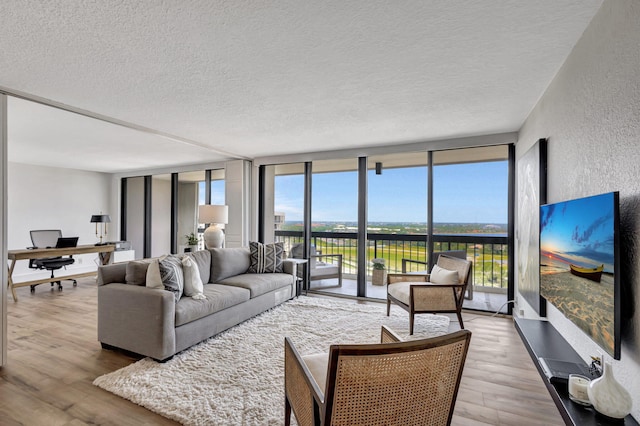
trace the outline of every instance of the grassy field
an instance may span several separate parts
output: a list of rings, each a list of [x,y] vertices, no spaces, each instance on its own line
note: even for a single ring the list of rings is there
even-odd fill
[[[492,252],[487,248],[475,245],[466,249],[468,259],[473,261],[473,284],[481,286],[507,289],[508,281],[507,255],[504,251]],[[371,274],[372,266],[371,260],[377,257],[385,260],[387,270],[392,273],[400,273],[402,269],[402,259],[407,259],[423,261],[427,261],[427,252],[426,247],[419,247],[413,246],[406,248],[402,245],[391,244],[383,247],[378,247],[377,254],[374,247],[368,247],[367,254],[367,273]],[[357,246],[338,246],[318,240],[316,249],[323,254],[343,254],[343,271],[347,274],[357,274]],[[427,265],[409,264],[408,272],[413,272],[427,269]],[[456,246],[451,249],[458,249]],[[439,246],[436,251],[440,250]]]

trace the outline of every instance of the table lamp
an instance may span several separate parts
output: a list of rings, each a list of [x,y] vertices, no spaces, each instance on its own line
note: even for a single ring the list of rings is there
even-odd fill
[[[92,215],[89,223],[95,223],[95,230],[97,239],[99,236],[99,242],[95,245],[103,245],[103,237],[107,235],[107,223],[111,223],[110,216],[102,213],[98,215]],[[98,223],[100,223],[100,232],[98,232]]]
[[[228,223],[228,205],[200,205],[198,213],[199,223],[210,224],[204,231],[203,238],[205,245],[207,249],[214,248],[223,248],[225,238],[223,230],[224,226],[223,225]]]

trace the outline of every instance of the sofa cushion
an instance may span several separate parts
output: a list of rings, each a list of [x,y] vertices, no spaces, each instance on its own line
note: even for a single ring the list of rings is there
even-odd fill
[[[245,273],[248,269],[250,264],[250,256],[249,249],[245,247],[241,248],[218,248],[210,249],[211,255],[211,272],[209,280],[210,283],[217,283],[226,278]]]
[[[208,283],[210,279],[211,269],[211,252],[208,250],[200,250],[194,252],[188,253],[187,256],[193,258],[197,266],[200,273],[200,277],[203,283]]]
[[[203,286],[206,299],[194,299],[187,297],[180,299],[175,308],[175,327],[180,326],[249,300],[250,296],[249,290],[237,287],[214,284],[207,284]]]
[[[166,290],[173,292],[175,297],[175,301],[178,302],[182,295],[184,287],[184,277],[182,268],[181,257],[174,255],[170,255],[159,261],[159,267],[162,281]]]
[[[248,273],[230,277],[219,282],[221,284],[249,289],[251,293],[250,297],[254,298],[261,295],[280,288],[292,285],[293,279],[292,275],[280,273],[256,274]]]
[[[248,269],[248,273],[280,273],[284,270],[282,268],[284,253],[284,243],[281,242],[269,244],[265,244],[258,242],[250,242],[250,265]]]

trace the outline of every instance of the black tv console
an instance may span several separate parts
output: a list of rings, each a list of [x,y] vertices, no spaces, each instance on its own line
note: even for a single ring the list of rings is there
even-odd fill
[[[615,425],[633,426],[639,424],[630,415],[619,421],[615,421],[597,414],[593,408],[584,407],[573,402],[569,398],[567,385],[549,382],[539,362],[540,357],[585,364],[583,360],[554,327],[547,320],[540,320],[526,319],[514,317],[515,326],[558,409],[566,425],[573,425],[577,426],[590,425],[604,426]]]

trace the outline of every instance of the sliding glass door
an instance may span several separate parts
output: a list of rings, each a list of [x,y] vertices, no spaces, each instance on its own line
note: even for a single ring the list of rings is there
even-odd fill
[[[351,296],[358,296],[357,281],[358,268],[364,266],[358,264],[358,159],[345,159],[343,160],[322,160],[312,162],[311,239],[310,278],[309,289],[313,291],[334,293]]]
[[[322,160],[305,163],[262,166],[261,221],[264,242],[284,241],[288,253],[296,258],[294,247],[299,247],[307,234],[310,272],[309,291],[329,294],[386,299],[384,273],[412,273],[429,272],[441,252],[473,261],[473,275],[463,306],[472,309],[508,312],[507,299],[510,267],[508,230],[509,196],[509,145],[427,152],[423,151],[387,154],[348,159]],[[385,266],[382,274],[373,267],[373,259],[381,259]],[[304,215],[305,205],[310,210],[309,216]]]
[[[369,157],[368,161],[367,258],[367,297],[373,298],[386,299],[386,283],[384,279],[386,273],[401,273],[404,265],[410,264],[419,266],[417,270],[427,270],[427,212],[428,157],[426,152],[409,152],[411,153],[389,154]],[[384,269],[375,270],[373,259],[378,259],[377,263],[383,262]]]
[[[434,152],[433,157],[433,252],[463,252],[466,258],[473,262],[473,274],[463,307],[495,312],[502,308],[502,312],[507,312],[508,263],[507,227],[508,216],[508,146],[497,146]]]

